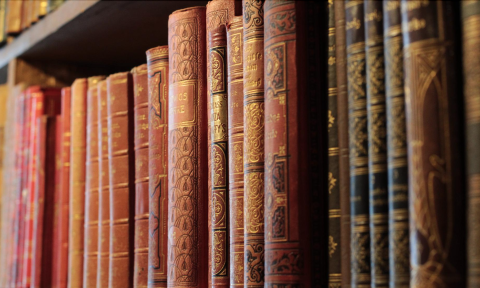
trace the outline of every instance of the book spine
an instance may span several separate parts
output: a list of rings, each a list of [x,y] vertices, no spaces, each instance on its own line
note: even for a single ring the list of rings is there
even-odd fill
[[[350,206],[350,182],[349,149],[348,97],[347,84],[346,38],[345,13],[345,1],[334,1],[335,33],[336,70],[337,90],[337,115],[339,155],[339,174],[338,183],[340,198],[341,221],[340,232],[341,237],[339,245],[341,246],[341,287],[348,288],[351,286],[351,270],[350,266],[351,256],[351,246],[350,239],[351,235]]]
[[[97,85],[98,92],[99,122],[98,135],[99,163],[99,191],[99,221],[97,272],[97,287],[108,287],[109,275],[110,236],[110,205],[109,172],[108,153],[109,149],[108,136],[108,109],[107,105],[108,99],[107,88],[107,84],[106,80],[102,80]]]
[[[243,143],[244,130],[243,105],[243,16],[236,16],[228,23],[227,30],[227,46],[228,50],[227,54],[228,98],[228,129],[229,185],[229,220],[230,248],[230,287],[244,287],[244,218],[243,214],[244,202],[244,185],[243,160],[244,156]]]
[[[103,80],[105,76],[96,76],[88,78],[87,106],[86,125],[86,163],[85,167],[86,171],[85,192],[85,211],[84,234],[83,275],[83,287],[96,287],[97,279],[98,233],[99,186],[99,169],[98,146],[98,90],[97,86],[99,81]]]
[[[384,1],[383,5],[384,25],[385,83],[386,91],[387,135],[388,175],[389,227],[389,256],[390,278],[390,287],[409,287],[410,275],[410,258],[408,208],[408,176],[405,110],[405,101],[403,73],[403,47],[401,21],[400,0]]]
[[[211,109],[209,112],[211,120],[210,125],[212,142],[210,147],[212,160],[211,171],[211,177],[212,189],[209,193],[212,200],[209,214],[211,218],[211,228],[209,232],[211,235],[211,255],[210,260],[212,264],[211,276],[212,287],[229,287],[229,261],[228,202],[228,100],[227,73],[226,69],[227,61],[226,33],[225,26],[221,26],[209,31],[209,58],[211,62],[209,73],[210,79],[210,97]]]
[[[35,4],[30,0],[21,0],[23,3],[22,7],[21,26],[22,33],[24,31],[31,26],[30,17],[30,12],[32,8],[33,10],[33,5],[31,4]]]
[[[57,248],[59,252],[59,261],[56,266],[56,270],[58,273],[54,278],[54,287],[61,288],[66,288],[68,283],[67,279],[68,273],[69,231],[69,215],[70,167],[71,130],[71,95],[71,87],[66,87],[61,90],[61,118],[62,126],[62,150],[61,154],[62,168],[60,193],[60,206],[61,204],[59,229],[61,245]]]
[[[351,190],[350,194],[351,210],[351,283],[353,287],[369,287],[371,278],[370,259],[369,208],[369,173],[368,164],[369,160],[368,147],[368,131],[366,85],[365,41],[364,18],[364,1],[345,1],[346,31],[347,67],[349,122],[349,128],[350,142],[350,176]]]
[[[383,1],[365,0],[364,5],[365,27],[366,75],[367,99],[368,145],[369,197],[370,231],[371,279],[373,287],[389,287],[389,262],[388,203],[387,145],[387,130],[385,96],[385,79],[383,25]]]
[[[336,60],[336,40],[335,17],[335,6],[338,1],[329,1],[328,4],[328,96],[328,113],[327,117],[328,137],[328,202],[329,233],[328,234],[329,270],[329,287],[340,287],[342,274],[341,263],[341,258],[343,247],[340,245],[341,241],[341,205],[340,201],[341,197],[339,183],[340,179],[339,160],[339,148],[338,99]]]
[[[149,118],[149,196],[149,231],[148,288],[167,287],[167,254],[168,232],[167,228],[168,212],[168,196],[167,192],[168,186],[168,93],[168,63],[168,46],[158,46],[147,51],[148,81],[148,86],[149,100],[148,104]]]
[[[7,38],[6,31],[6,27],[7,7],[7,0],[0,0],[0,46],[3,46],[6,42]]]
[[[465,116],[466,147],[467,199],[467,212],[467,228],[468,234],[467,245],[468,265],[467,269],[468,277],[468,287],[476,287],[480,286],[480,247],[477,246],[480,241],[480,232],[477,228],[480,217],[480,163],[474,159],[480,159],[480,147],[478,147],[478,139],[480,139],[480,105],[480,84],[476,75],[480,75],[480,59],[479,55],[480,47],[480,1],[466,1],[462,2],[462,14],[463,56]]]
[[[108,112],[109,169],[110,195],[110,244],[109,267],[109,288],[133,287],[133,272],[134,224],[135,200],[135,172],[134,141],[133,94],[132,75],[127,72],[110,75],[107,80],[107,88],[108,98],[107,102]]]
[[[201,265],[208,262],[208,205],[207,201],[208,197],[208,174],[207,153],[208,149],[207,134],[207,102],[206,55],[206,12],[204,7],[194,7],[177,11],[171,14],[169,18],[169,107],[169,143],[168,163],[169,211],[168,221],[169,231],[168,258],[168,287],[184,286],[193,287],[205,287],[208,283],[208,265]],[[185,44],[193,49],[183,50]]]
[[[148,172],[149,154],[149,144],[148,139],[149,135],[148,108],[148,75],[147,64],[140,65],[132,70],[134,91],[134,134],[135,166],[135,225],[134,260],[134,287],[147,287],[148,281],[148,250],[149,208],[149,176]]]
[[[23,1],[8,1],[7,4],[6,26],[6,31],[7,35],[16,35],[20,33],[21,31],[22,11]]]
[[[71,120],[70,155],[69,198],[69,232],[68,275],[68,288],[81,288],[83,285],[83,273],[84,233],[85,192],[85,187],[86,171],[85,167],[86,159],[86,121],[87,99],[87,92],[88,86],[87,79],[76,79],[73,84],[71,90],[72,95],[71,100]]]
[[[402,1],[402,26],[404,49],[405,96],[408,148],[410,225],[410,233],[411,273],[410,287],[464,287],[466,278],[465,197],[463,168],[462,123],[460,117],[463,112],[459,95],[463,94],[460,76],[461,52],[458,46],[461,40],[461,34],[454,29],[460,27],[460,3],[453,1],[430,1],[418,2]]]
[[[61,226],[62,208],[61,197],[62,187],[61,185],[63,169],[62,155],[63,149],[63,141],[62,116],[56,116],[55,157],[54,155],[55,171],[55,188],[53,202],[53,231],[52,248],[51,279],[51,285],[57,288],[57,278],[59,274],[58,270],[61,260],[60,258],[62,245],[62,231]]]
[[[244,209],[245,216],[244,239],[245,245],[244,249],[245,257],[244,267],[245,281],[245,287],[263,287],[265,266],[264,251],[264,200],[264,134],[265,130],[264,103],[264,63],[263,59],[264,47],[264,30],[263,7],[264,1],[243,0],[243,13],[244,43],[243,59],[244,71],[244,181],[245,188]]]
[[[206,8],[206,31],[207,37],[206,41],[207,73],[207,113],[208,129],[207,133],[208,137],[208,189],[208,245],[208,269],[209,273],[208,280],[208,284],[210,287],[214,286],[219,287],[224,286],[228,281],[228,276],[224,275],[219,275],[214,266],[219,264],[215,264],[213,252],[215,248],[212,246],[215,240],[212,226],[213,219],[216,217],[211,213],[215,209],[213,205],[214,201],[212,197],[214,188],[212,183],[213,175],[212,173],[214,164],[212,161],[212,141],[213,143],[211,127],[212,118],[212,93],[210,88],[212,81],[210,73],[211,69],[210,51],[212,46],[209,36],[212,30],[224,25],[234,17],[235,4],[235,0],[212,0],[207,3]],[[224,261],[226,259],[222,257],[220,261]],[[227,273],[228,275],[228,266],[226,268]]]

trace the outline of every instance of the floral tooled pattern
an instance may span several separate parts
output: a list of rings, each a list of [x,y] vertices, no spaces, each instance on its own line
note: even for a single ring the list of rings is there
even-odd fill
[[[226,231],[215,231],[213,238],[213,250],[214,256],[213,271],[213,275],[218,276],[223,276],[227,274],[227,260],[226,256],[227,250],[227,246]]]
[[[213,28],[218,27],[221,25],[224,25],[229,21],[228,16],[228,9],[223,9],[219,10],[216,10],[211,12],[206,15],[207,21],[206,19],[207,26],[207,30],[209,30]]]
[[[290,10],[282,11],[269,15],[266,20],[265,39],[269,39],[273,37],[282,35],[286,34],[295,33],[296,29],[296,13],[294,9]]]
[[[198,24],[195,18],[190,18],[173,23],[169,28],[170,40],[169,38],[170,53],[171,85],[179,81],[194,79],[198,79],[198,32]]]
[[[246,136],[245,143],[245,152],[244,156],[246,165],[247,163],[264,162],[264,103],[262,102],[249,103],[249,104],[245,106],[245,127],[246,131],[245,132]]]
[[[243,143],[241,142],[234,144],[233,151],[234,149],[233,154],[234,156],[232,160],[230,160],[234,162],[234,173],[243,173]]]
[[[270,250],[266,252],[266,267],[268,274],[301,274],[304,268],[303,265],[303,256],[301,251],[297,250]]]
[[[220,92],[226,92],[225,79],[225,52],[224,48],[218,48],[210,52],[211,72],[211,93]]]
[[[339,244],[335,242],[333,237],[331,236],[329,236],[329,238],[328,247],[330,259],[335,252],[336,250],[336,248],[338,245]]]
[[[354,157],[359,157],[363,156],[368,155],[368,142],[367,123],[367,119],[366,115],[362,117],[354,117],[349,121],[350,127],[350,136],[351,134],[350,140],[351,144],[350,145],[350,150],[351,160],[354,160]]]
[[[365,86],[366,81],[365,72],[365,57],[355,59],[348,59],[347,69],[348,87],[349,102],[358,100],[365,99],[366,95]],[[360,56],[359,54],[355,56]]]
[[[231,65],[236,65],[241,64],[243,60],[242,53],[243,49],[242,44],[242,37],[241,33],[237,33],[232,35],[231,38],[228,48],[229,48],[228,52],[229,52],[230,61]]]
[[[280,206],[278,207],[277,207],[273,214],[272,221],[272,234],[273,238],[285,238],[285,208],[284,206]]]
[[[258,172],[251,172],[245,175],[245,190],[250,192],[246,194],[246,206],[245,217],[247,233],[263,233],[264,231],[264,173]]]
[[[244,3],[243,8],[244,24],[244,28],[247,29],[251,27],[263,27],[264,21],[264,10],[263,8],[264,0],[245,0]]]
[[[364,273],[370,274],[370,244],[369,246],[370,239],[368,231],[367,233],[353,233],[351,241],[351,249],[352,253],[351,257],[351,265],[352,275],[358,275]]]
[[[249,243],[245,245],[245,265],[246,269],[245,278],[245,284],[263,283],[264,279],[264,272],[265,268],[264,263],[264,255],[265,257],[264,245],[259,243]]]
[[[217,144],[214,144],[213,147],[212,151],[213,161],[213,173],[212,178],[213,176],[213,183],[212,181],[214,187],[223,187],[227,185],[227,172],[225,168],[227,164],[227,156],[221,146]]]
[[[234,278],[233,279],[235,284],[243,284],[244,280],[244,253],[236,253],[234,256],[234,265],[233,274]]]
[[[278,92],[285,90],[285,80],[286,74],[285,65],[286,67],[285,58],[285,46],[283,42],[281,44],[266,50],[266,67],[265,72],[267,92],[267,98],[270,99],[277,96]]]

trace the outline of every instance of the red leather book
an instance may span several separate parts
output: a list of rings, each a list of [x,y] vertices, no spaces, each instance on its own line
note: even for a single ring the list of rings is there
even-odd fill
[[[36,131],[37,140],[35,176],[37,180],[34,195],[35,204],[34,212],[32,246],[32,262],[31,285],[28,287],[52,287],[52,262],[53,240],[53,229],[55,186],[55,170],[56,135],[56,117],[52,116],[42,116],[37,119]]]
[[[96,287],[97,282],[98,226],[99,198],[99,169],[98,146],[98,82],[104,79],[104,76],[88,77],[87,109],[86,136],[86,143],[87,147],[86,156],[85,208],[84,241],[84,255],[83,263],[84,267],[83,280],[84,287]]]
[[[206,54],[206,32],[205,27],[206,19],[205,7],[193,7],[173,12],[170,16],[168,28],[169,46],[169,139],[168,166],[169,208],[168,225],[169,229],[168,256],[168,287],[184,286],[193,287],[206,287],[208,283],[208,233],[207,228],[208,214],[208,200],[207,127]]]
[[[227,54],[228,96],[228,149],[229,165],[228,169],[229,191],[229,217],[230,251],[229,255],[230,275],[230,287],[244,287],[244,281],[244,204],[243,141],[244,129],[243,106],[243,16],[235,16],[227,25],[227,46],[228,50]]]
[[[319,88],[326,92],[329,83],[319,75],[327,76],[327,65],[323,66],[324,60],[318,55],[326,55],[327,45],[319,49],[317,41],[327,38],[327,20],[322,26],[314,19],[320,15],[328,15],[327,3],[300,1],[287,1],[279,3],[268,1],[264,5],[265,20],[265,160],[265,287],[285,286],[296,287],[327,287],[328,271],[327,259],[331,259],[324,251],[328,229],[322,224],[327,221],[320,211],[327,207],[328,187],[325,180],[329,170],[318,165],[329,161],[328,156],[319,151],[326,151],[328,146],[326,118],[327,112],[328,94],[324,92],[324,98],[319,100]],[[253,69],[251,65],[246,65],[245,70]],[[244,52],[248,60],[250,53]]]
[[[168,184],[168,163],[167,159],[168,147],[168,57],[168,46],[158,46],[147,51],[148,83],[149,103],[148,101],[149,121],[149,203],[149,232],[148,287],[152,288],[157,287],[167,287],[167,249],[168,233],[167,229],[168,211],[168,196],[167,192]]]
[[[149,203],[149,176],[148,172],[149,154],[148,100],[148,76],[147,63],[132,69],[134,92],[134,139],[135,161],[135,229],[134,252],[134,287],[147,287],[148,277],[148,255]]]
[[[210,59],[210,48],[213,46],[208,37],[212,30],[220,26],[224,26],[234,16],[235,4],[235,0],[214,0],[208,2],[206,6],[206,13],[207,53],[207,87],[211,87],[211,76],[209,72],[211,64]],[[209,271],[208,284],[210,286],[224,286],[226,282],[228,285],[228,267],[224,272],[215,271],[215,269],[212,265],[215,261],[212,253],[215,248],[212,246],[214,239],[212,231],[212,221],[214,217],[212,213],[213,209],[213,201],[212,197],[213,193],[212,178],[213,174],[212,173],[212,150],[208,148],[208,203],[209,208],[208,215],[208,246],[208,267]],[[210,122],[212,122],[211,105],[211,89],[207,88],[207,106],[208,130],[207,134],[208,140],[208,147],[212,147],[212,134]],[[225,261],[224,257],[219,261]]]
[[[133,287],[133,268],[134,228],[135,197],[134,142],[133,92],[132,75],[127,72],[110,75],[107,80],[108,101],[107,99],[108,115],[109,166],[110,196],[110,237],[109,274],[109,288]]]
[[[71,133],[70,142],[71,146],[70,159],[69,205],[69,230],[68,281],[68,288],[79,288],[83,287],[83,263],[84,241],[84,223],[85,201],[85,183],[86,142],[86,122],[87,100],[87,92],[88,86],[87,79],[82,78],[75,80],[71,88]]]
[[[68,239],[69,229],[69,186],[70,171],[71,125],[71,87],[62,88],[61,95],[62,93],[61,110],[61,137],[62,141],[61,146],[61,153],[60,157],[61,161],[60,189],[59,202],[59,218],[57,232],[56,236],[59,240],[59,245],[54,247],[56,254],[53,260],[53,287],[62,288],[67,288],[68,264],[68,259],[69,243]]]
[[[98,241],[97,278],[97,287],[108,287],[109,271],[110,237],[110,200],[109,177],[108,148],[108,129],[107,88],[107,82],[105,80],[99,82],[97,86],[98,92],[98,108],[99,116],[98,138],[99,175],[99,187],[100,191],[99,198],[99,217],[98,222],[99,226]]]
[[[245,246],[244,250],[245,256],[244,268],[245,278],[245,287],[264,287],[265,258],[264,233],[264,162],[265,158],[264,149],[265,128],[264,105],[264,20],[263,9],[264,1],[243,0],[244,18],[243,22],[244,34],[243,60],[244,72],[244,151],[244,174],[245,194],[244,203],[245,223],[244,238]]]

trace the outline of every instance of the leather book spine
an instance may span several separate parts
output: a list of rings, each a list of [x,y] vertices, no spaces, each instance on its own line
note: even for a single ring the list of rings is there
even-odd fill
[[[147,287],[148,279],[148,250],[149,208],[149,176],[148,172],[149,154],[149,144],[148,139],[149,135],[148,108],[148,75],[147,64],[140,65],[132,70],[134,91],[134,139],[135,161],[135,229],[134,252],[134,287]]]
[[[480,231],[477,229],[480,217],[480,163],[475,159],[480,159],[480,148],[478,145],[480,138],[480,84],[478,76],[480,73],[480,1],[462,1],[462,10],[463,62],[465,114],[466,150],[467,201],[467,256],[467,271],[468,287],[480,287],[480,248],[478,244],[480,241]]]
[[[153,48],[147,51],[148,85],[149,103],[148,101],[149,121],[149,212],[149,231],[148,288],[167,287],[167,279],[168,227],[167,223],[168,219],[168,130],[168,73],[169,69],[168,56],[168,45]]]
[[[126,72],[110,75],[107,80],[107,88],[108,98],[107,102],[108,110],[109,171],[110,193],[110,244],[109,267],[109,288],[133,287],[133,267],[134,233],[135,183],[134,133],[133,94],[132,75]]]
[[[71,119],[70,156],[69,203],[69,232],[68,275],[68,288],[79,288],[83,287],[83,268],[84,236],[85,189],[86,171],[85,167],[86,159],[86,122],[87,96],[88,84],[87,79],[81,78],[74,81],[71,88]]]
[[[383,1],[384,28],[385,82],[386,111],[387,119],[387,157],[388,165],[389,237],[389,247],[390,287],[409,287],[410,275],[410,255],[408,209],[408,175],[407,144],[405,114],[405,101],[403,71],[403,49],[400,0]]]
[[[170,16],[168,28],[169,50],[169,111],[168,172],[169,206],[168,227],[169,231],[168,254],[168,287],[184,286],[189,287],[206,287],[208,283],[208,216],[208,174],[207,153],[208,149],[207,134],[207,86],[206,63],[206,7],[193,7],[173,12]],[[183,49],[187,46],[192,49]]]
[[[264,287],[265,258],[264,251],[264,163],[265,154],[264,149],[265,128],[264,105],[264,12],[263,8],[264,1],[243,0],[243,13],[244,43],[243,59],[244,73],[244,181],[245,188],[244,209],[245,220],[244,235],[244,251],[245,259],[244,265],[245,287]]]
[[[110,200],[109,177],[108,146],[109,148],[108,137],[108,129],[107,84],[106,80],[102,80],[97,85],[98,92],[99,122],[98,132],[99,166],[99,217],[98,221],[99,225],[98,242],[97,277],[97,287],[108,287],[109,271],[110,239]]]
[[[59,230],[61,245],[56,248],[59,252],[59,259],[54,271],[59,272],[53,276],[53,286],[57,288],[67,288],[69,240],[68,241],[69,229],[69,190],[70,168],[71,128],[71,87],[66,87],[61,90],[61,106],[62,140],[62,144],[61,161],[62,171],[60,183],[60,213]]]
[[[243,97],[243,16],[235,16],[227,25],[227,75],[228,79],[227,83],[228,87],[228,146],[229,168],[228,172],[229,186],[229,219],[230,251],[229,255],[230,273],[230,287],[244,287],[244,193],[243,152],[244,132]]]
[[[341,287],[348,288],[351,286],[351,271],[350,267],[351,255],[351,246],[350,239],[351,235],[350,206],[350,182],[349,149],[348,97],[347,84],[346,46],[345,5],[345,1],[334,1],[335,31],[335,40],[337,93],[337,114],[339,157],[339,174],[338,183],[340,198],[340,211],[341,215],[340,232],[341,238],[339,244],[341,248]]]
[[[328,213],[329,222],[328,227],[329,231],[328,235],[329,269],[329,278],[328,282],[329,287],[341,287],[341,254],[343,247],[340,245],[341,241],[341,210],[339,182],[340,175],[339,164],[338,113],[338,98],[336,62],[336,40],[335,17],[335,6],[338,1],[329,1],[328,4],[328,100],[328,113],[327,117],[328,135],[328,206],[329,215]]]
[[[21,28],[22,32],[29,28],[31,26],[30,17],[30,12],[33,7],[31,0],[20,0],[23,2],[22,9],[21,24]]]
[[[63,149],[63,139],[62,116],[56,116],[55,141],[55,153],[54,157],[55,169],[55,185],[53,201],[53,238],[51,239],[52,243],[52,250],[51,277],[51,287],[57,287],[57,276],[59,273],[58,268],[59,268],[62,243],[62,232],[60,222],[61,224],[62,210],[61,197],[62,187],[61,185],[63,169],[62,158],[61,160]]]
[[[87,107],[86,124],[86,162],[85,167],[86,171],[85,192],[85,218],[84,227],[83,282],[83,287],[96,287],[97,282],[98,230],[99,188],[99,169],[98,146],[98,82],[104,79],[104,76],[88,77]]]
[[[5,0],[0,0],[0,46],[3,46],[6,42],[7,38],[6,31],[6,27],[7,7],[7,1]]]
[[[370,287],[371,278],[370,259],[369,205],[369,172],[368,135],[366,76],[364,13],[364,1],[345,1],[347,65],[349,121],[349,129],[350,143],[350,178],[351,226],[351,287]]]
[[[7,4],[6,26],[6,33],[9,35],[16,35],[20,33],[21,31],[21,27],[22,11],[23,1],[8,1]]]
[[[211,83],[212,81],[210,73],[211,69],[210,51],[212,46],[209,36],[213,29],[223,26],[235,16],[235,0],[214,0],[208,2],[206,6],[206,33],[207,37],[206,41],[207,73],[207,112],[208,130],[207,134],[208,140],[208,191],[208,245],[208,272],[209,270],[208,283],[209,287],[221,285],[221,286],[228,281],[225,275],[216,275],[215,268],[212,266],[215,265],[213,260],[215,256],[211,253],[216,249],[212,246],[214,241],[213,237],[212,222],[214,217],[212,213],[213,209],[213,201],[212,197],[213,193],[212,177],[212,166],[214,165],[212,161],[212,141],[213,141],[211,128],[212,118],[212,108]],[[222,258],[221,262],[226,258]]]
[[[211,199],[209,213],[210,217],[209,221],[211,226],[209,230],[211,241],[211,248],[209,261],[211,261],[211,287],[229,287],[229,256],[228,209],[228,120],[227,66],[227,48],[226,31],[225,26],[220,26],[209,31],[208,36],[208,42],[210,47],[208,52],[211,63],[208,72],[210,79],[209,87],[211,108],[208,112],[210,116],[211,142],[209,149],[211,152],[211,189],[208,194]]]
[[[404,49],[404,67],[406,115],[408,147],[409,185],[411,276],[410,287],[464,287],[466,278],[465,199],[463,149],[463,107],[458,97],[462,95],[461,68],[461,50],[459,46],[462,35],[455,30],[461,26],[460,17],[460,3],[453,1],[428,1],[418,2],[402,1],[402,26]]]
[[[369,194],[370,226],[371,284],[375,287],[389,287],[389,261],[388,196],[387,149],[387,133],[385,91],[384,43],[383,32],[383,1],[365,0],[364,5],[365,26],[366,76],[367,98],[368,146]]]

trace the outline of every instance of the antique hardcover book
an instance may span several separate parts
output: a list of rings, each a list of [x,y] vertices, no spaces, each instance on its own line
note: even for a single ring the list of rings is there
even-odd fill
[[[19,34],[22,30],[21,26],[22,12],[23,1],[8,1],[7,4],[6,24],[6,33],[9,35],[15,35]]]
[[[458,98],[462,93],[461,72],[461,50],[459,46],[461,39],[461,33],[456,33],[455,27],[460,27],[460,3],[452,1],[426,1],[418,2],[402,1],[402,26],[404,49],[405,96],[408,149],[410,221],[411,273],[410,287],[464,287],[466,276],[465,202],[463,152],[463,132],[462,105]]]
[[[339,165],[338,120],[337,90],[336,67],[336,44],[335,15],[335,6],[338,1],[328,1],[328,58],[327,62],[328,66],[328,113],[327,117],[328,143],[328,214],[329,221],[328,228],[328,250],[329,256],[328,261],[329,269],[329,287],[339,287],[341,284],[341,252],[343,248],[340,244],[341,242],[341,216],[340,197],[339,180],[340,176]]]
[[[208,51],[211,64],[208,73],[210,77],[210,98],[209,100],[211,108],[208,112],[210,114],[211,144],[208,149],[211,150],[211,190],[209,192],[210,202],[209,219],[211,227],[209,231],[211,239],[211,247],[210,254],[212,283],[211,287],[229,287],[229,267],[228,263],[229,257],[228,202],[228,123],[227,63],[227,43],[225,26],[220,26],[210,30],[208,34],[210,47]]]
[[[468,287],[480,287],[480,248],[478,244],[480,241],[480,231],[477,227],[480,220],[480,164],[477,159],[480,159],[480,146],[478,145],[480,138],[480,81],[479,83],[480,68],[480,1],[476,0],[472,1],[462,1],[462,8],[461,13],[462,17],[463,51],[463,64],[465,108],[466,156],[467,190],[468,196],[467,217],[467,253],[468,265],[467,269],[468,281]]]
[[[212,31],[220,26],[224,27],[228,21],[230,21],[235,14],[235,0],[215,0],[207,2],[206,9],[207,57],[207,100],[208,138],[208,217],[208,267],[209,271],[208,286],[223,287],[229,283],[227,262],[225,257],[221,255],[216,255],[221,257],[215,260],[215,248],[213,245],[216,237],[219,237],[219,232],[215,237],[212,227],[215,217],[213,214],[214,209],[213,202],[214,187],[212,181],[213,177],[215,177],[213,173],[214,167],[212,151],[212,126],[212,94],[212,76],[210,72],[212,63],[210,57],[212,45],[209,36]],[[224,201],[219,204],[221,208],[226,207],[226,202]],[[218,248],[223,247],[225,242],[223,242]],[[217,238],[218,242],[224,240]],[[218,254],[220,249],[216,249]],[[226,242],[228,237],[225,238]],[[226,86],[224,90],[226,91]]]
[[[337,181],[340,196],[340,211],[341,215],[340,232],[341,238],[338,244],[341,248],[341,287],[348,288],[351,284],[351,271],[350,267],[351,255],[350,236],[351,238],[350,203],[350,177],[349,154],[349,141],[348,104],[347,81],[346,50],[345,9],[345,1],[334,1],[335,33],[336,74],[337,88],[337,122],[338,136],[339,156],[338,160],[339,164],[339,177]]]
[[[400,0],[383,1],[384,30],[385,78],[385,87],[387,126],[388,185],[389,253],[390,287],[409,287],[410,275],[410,256],[408,210],[408,179],[407,148],[403,70],[403,49]]]
[[[71,88],[71,119],[70,126],[71,130],[70,139],[70,155],[69,200],[69,232],[68,275],[68,288],[79,288],[83,287],[83,264],[84,242],[84,223],[85,201],[85,189],[86,171],[85,167],[86,159],[86,126],[87,96],[88,84],[87,79],[81,78],[74,81]]]
[[[149,211],[149,176],[148,172],[149,158],[149,153],[148,98],[148,76],[147,63],[132,69],[134,93],[134,140],[135,162],[135,226],[134,255],[134,276],[133,280],[134,287],[147,287],[148,277],[148,249]]]
[[[350,178],[351,226],[351,281],[352,287],[366,287],[370,285],[371,276],[370,261],[369,205],[369,164],[367,105],[365,48],[364,1],[345,1],[347,66],[349,121],[350,153]]]
[[[327,24],[316,21],[313,15],[328,15],[327,2],[288,1],[282,2],[266,1],[265,6],[265,44],[264,48],[265,78],[265,206],[265,287],[326,287],[328,273],[327,254],[321,252],[327,241],[319,241],[320,237],[327,238],[327,230],[323,222],[328,220],[318,211],[327,211],[327,188],[326,182],[328,169],[317,166],[328,161],[327,156],[315,151],[327,151],[327,143],[321,145],[319,140],[327,138],[327,94],[320,100],[318,87],[327,92],[327,65],[323,66],[320,55],[327,55],[327,44],[323,49],[319,49],[317,41],[327,40]],[[254,62],[243,68],[251,72]],[[245,54],[247,59],[252,56],[247,47]],[[248,107],[245,111],[245,121],[248,121]],[[253,123],[246,123],[245,133]],[[246,253],[245,259],[256,259]],[[312,217],[311,209],[316,211],[317,216]],[[324,233],[312,231],[313,226],[319,231]],[[322,73],[312,71],[323,69]],[[245,154],[249,148],[246,144]],[[248,47],[248,39],[244,45]],[[317,86],[320,82],[324,86]]]
[[[84,287],[95,287],[97,282],[98,230],[99,194],[99,169],[98,146],[98,127],[99,123],[98,114],[98,82],[104,79],[104,76],[88,77],[86,133],[86,159],[85,206],[84,239],[84,258],[83,263],[84,267],[83,278]]]
[[[167,224],[168,216],[168,147],[168,71],[168,46],[160,46],[147,50],[148,79],[149,147],[149,216],[149,225],[148,284],[149,288],[167,287],[167,258],[168,228]]]
[[[228,150],[229,164],[228,168],[229,192],[229,235],[230,251],[229,255],[230,275],[230,287],[244,287],[244,185],[243,160],[244,124],[243,111],[243,16],[235,16],[227,25],[227,61],[228,109]]]
[[[61,162],[63,136],[62,129],[62,115],[56,116],[55,141],[55,155],[54,159],[55,163],[54,188],[53,207],[53,225],[52,238],[50,241],[52,242],[51,267],[51,282],[52,287],[56,282],[55,277],[58,273],[57,269],[58,265],[59,258],[61,245],[62,244],[60,230],[61,205],[61,175],[63,171],[62,160]]]
[[[168,178],[169,200],[168,230],[170,235],[168,245],[168,287],[184,286],[193,287],[206,287],[208,283],[208,233],[207,229],[208,213],[208,200],[207,128],[208,124],[207,119],[206,32],[206,12],[205,7],[194,7],[175,11],[170,15],[168,28],[169,50],[169,102]]]
[[[244,85],[244,179],[245,187],[244,210],[245,215],[244,240],[245,245],[244,250],[245,255],[244,262],[245,287],[264,287],[265,258],[264,251],[264,160],[264,134],[265,130],[264,103],[264,13],[263,6],[265,1],[243,0],[243,11],[244,45],[243,49]]]
[[[383,5],[382,1],[367,0],[364,2],[365,28],[366,74],[367,100],[368,144],[369,195],[371,249],[370,250],[372,286],[377,287],[389,287],[389,264],[388,203],[387,147],[387,133],[385,95],[384,45],[383,34]]]
[[[107,103],[108,99],[107,88],[107,80],[103,80],[97,83],[98,97],[98,134],[99,132],[98,139],[99,175],[99,194],[98,239],[97,278],[97,287],[108,287],[109,271],[110,239],[110,201],[109,176],[108,149],[109,145],[108,140],[108,110]]]
[[[135,206],[135,178],[134,131],[134,116],[133,109],[134,103],[132,74],[126,72],[110,75],[107,80],[108,133],[109,149],[108,156],[109,162],[110,214],[110,244],[109,267],[109,288],[133,287],[134,218]]]

